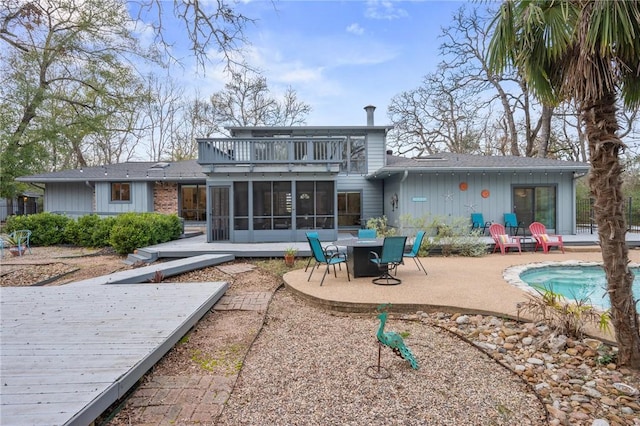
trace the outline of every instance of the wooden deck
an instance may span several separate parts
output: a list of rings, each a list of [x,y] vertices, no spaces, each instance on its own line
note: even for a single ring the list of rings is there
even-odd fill
[[[87,425],[118,399],[184,335],[223,295],[227,288],[227,283],[164,283],[160,284],[119,284],[78,286],[0,288],[0,425]]]

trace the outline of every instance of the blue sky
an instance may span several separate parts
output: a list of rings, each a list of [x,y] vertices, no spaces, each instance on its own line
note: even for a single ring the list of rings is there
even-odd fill
[[[438,54],[439,38],[442,27],[450,25],[452,16],[461,6],[474,7],[468,2],[437,0],[407,1],[354,0],[338,1],[285,1],[251,0],[236,5],[243,14],[258,21],[247,28],[247,36],[251,44],[247,49],[247,62],[261,70],[273,92],[278,94],[290,85],[297,93],[299,99],[311,105],[312,110],[307,119],[307,125],[366,125],[365,105],[376,105],[375,125],[389,124],[386,112],[389,102],[394,95],[418,87],[424,75],[435,70],[440,59]],[[192,85],[197,86],[201,95],[208,95],[224,86],[219,69],[209,64],[205,75],[196,75],[187,68],[182,77]]]

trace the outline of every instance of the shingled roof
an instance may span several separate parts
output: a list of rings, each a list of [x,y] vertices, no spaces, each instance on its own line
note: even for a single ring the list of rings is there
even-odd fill
[[[446,171],[451,172],[475,172],[492,171],[511,172],[534,171],[558,171],[586,173],[590,167],[588,163],[566,161],[544,158],[509,156],[490,156],[448,153],[440,153],[422,157],[410,158],[387,155],[387,165],[376,171],[370,178],[379,178],[388,175],[406,171],[410,172],[433,173]]]
[[[199,165],[195,159],[175,162],[128,162],[76,169],[18,177],[16,180],[21,182],[44,183],[83,181],[153,181],[164,180],[190,182],[204,182],[206,178],[201,165]]]
[[[588,163],[565,161],[543,158],[508,156],[488,156],[464,154],[441,153],[417,158],[410,158],[387,155],[387,164],[368,177],[373,179],[386,177],[392,174],[410,172],[432,173],[445,171],[452,172],[500,171],[504,172],[541,171],[559,171],[585,173],[591,168]],[[38,183],[100,181],[156,181],[161,180],[191,182],[201,182],[207,179],[202,167],[195,159],[175,162],[129,162],[77,169],[19,177],[16,181]]]

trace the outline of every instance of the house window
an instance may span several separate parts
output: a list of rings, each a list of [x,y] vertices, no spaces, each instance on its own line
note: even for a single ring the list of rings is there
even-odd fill
[[[111,202],[130,202],[131,198],[130,183],[125,183],[115,182],[111,184]]]
[[[234,182],[234,221],[234,230],[249,230],[249,206],[248,201],[249,199],[248,182]]]
[[[338,227],[360,227],[361,223],[361,192],[338,192],[337,196],[338,198]]]
[[[179,202],[180,206],[180,216],[186,220],[193,221],[206,221],[206,185],[182,185],[180,188],[180,198]]]
[[[292,198],[291,187],[292,183],[289,181],[278,181],[274,182],[253,182],[253,226],[255,230],[266,229],[292,229]]]
[[[334,181],[300,181],[296,183],[296,195],[295,199],[296,207],[296,229],[330,229],[334,228]]]
[[[292,229],[292,204],[291,181],[282,181],[280,182],[273,182],[273,213],[274,211],[273,219],[274,229]]]
[[[522,221],[526,227],[533,222],[540,222],[550,229],[556,229],[556,210],[557,212],[556,190],[555,186],[519,186],[513,188],[512,196],[514,208],[518,221]]]
[[[284,230],[293,229],[294,207],[295,209],[296,229],[334,229],[334,191],[335,185],[333,181],[269,181],[269,182],[252,182],[252,214],[250,218],[248,204],[249,194],[247,182],[234,182],[234,226],[236,230],[247,230],[251,220],[254,230]],[[294,197],[293,191],[294,183],[296,188]]]
[[[341,168],[341,172],[346,173],[366,173],[366,145],[364,136],[351,136],[348,137],[343,149],[343,158]]]

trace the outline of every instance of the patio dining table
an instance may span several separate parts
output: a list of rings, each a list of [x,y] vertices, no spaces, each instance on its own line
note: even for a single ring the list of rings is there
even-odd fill
[[[384,238],[368,239],[348,238],[350,239],[340,239],[333,244],[340,246],[346,246],[347,250],[349,267],[353,274],[353,278],[364,277],[375,277],[380,275],[380,271],[376,265],[369,261],[369,253],[373,251],[380,255],[383,246]]]

